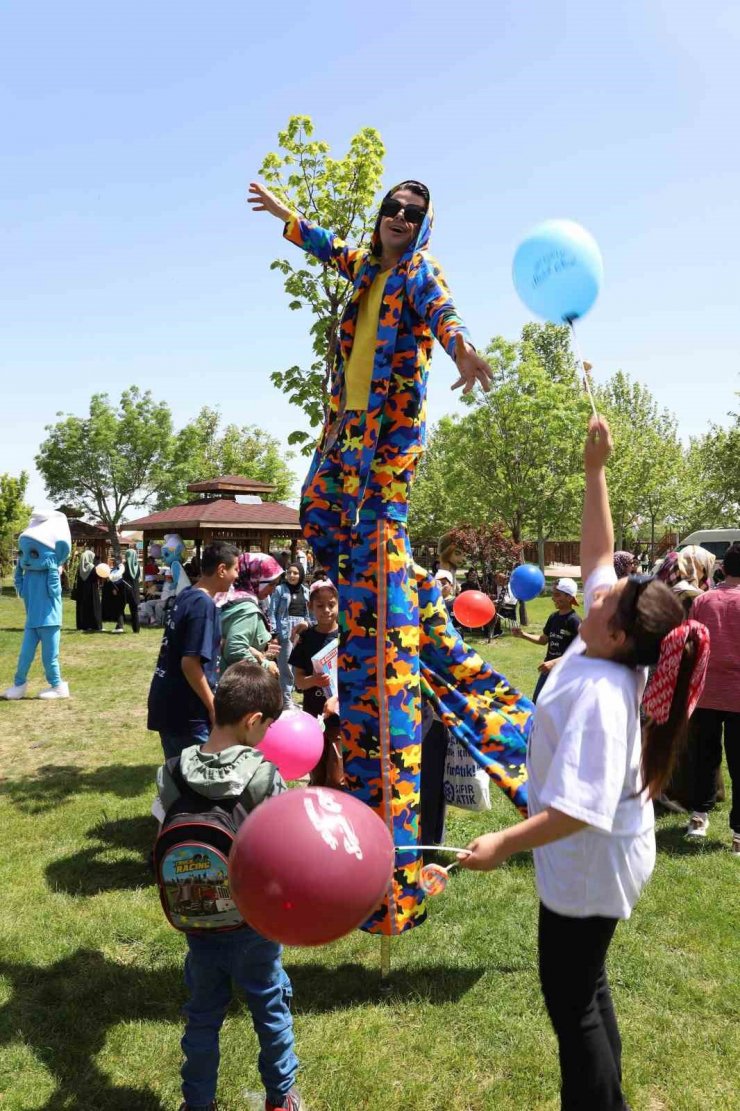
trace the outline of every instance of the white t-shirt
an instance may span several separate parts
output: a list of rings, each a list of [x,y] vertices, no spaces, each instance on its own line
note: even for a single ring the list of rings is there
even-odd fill
[[[564,916],[628,918],[655,865],[654,815],[652,802],[643,790],[640,771],[641,739],[639,705],[645,686],[645,671],[603,659],[585,657],[585,644],[579,636],[552,669],[538,700],[527,760],[529,814],[534,815],[550,807],[587,823],[586,829],[533,851],[539,897],[548,908]],[[583,588],[586,612],[597,590],[611,587],[617,579],[612,568],[605,565],[594,570]]]

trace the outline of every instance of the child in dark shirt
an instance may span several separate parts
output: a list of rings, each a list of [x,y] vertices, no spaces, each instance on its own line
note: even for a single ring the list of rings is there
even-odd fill
[[[535,704],[555,662],[562,657],[578,633],[581,620],[574,610],[577,600],[577,583],[571,578],[560,578],[553,588],[552,595],[557,611],[548,617],[541,635],[526,634],[518,625],[512,630],[513,634],[534,644],[547,645],[545,660],[539,667],[539,676],[532,699]]]
[[[325,714],[326,702],[331,695],[331,676],[326,672],[314,672],[314,656],[333,643],[338,643],[338,593],[333,583],[326,578],[313,583],[310,589],[309,604],[311,616],[316,623],[301,633],[288,661],[294,670],[296,689],[303,692],[303,710],[315,717],[324,717],[324,751],[321,759],[311,774],[311,785],[341,788],[344,784],[343,764],[339,742],[339,716],[335,713]]]
[[[203,744],[207,739],[213,719],[213,693],[216,687],[221,640],[220,616],[213,599],[216,594],[227,591],[236,578],[238,550],[230,544],[218,541],[206,547],[202,556],[202,571],[200,580],[177,596],[169,613],[148,698],[148,729],[159,732],[165,759],[175,756],[194,743]]]

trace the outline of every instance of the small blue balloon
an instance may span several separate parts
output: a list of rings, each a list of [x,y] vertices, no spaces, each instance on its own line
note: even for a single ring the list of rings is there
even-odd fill
[[[555,323],[570,322],[586,314],[597,298],[603,278],[603,262],[597,242],[581,225],[569,220],[551,220],[540,224],[530,231],[518,247],[513,260],[513,281],[518,294],[532,312]]]
[[[524,564],[516,567],[511,575],[509,584],[511,592],[518,601],[526,602],[532,600],[540,594],[545,585],[544,575],[540,567],[534,564]]]

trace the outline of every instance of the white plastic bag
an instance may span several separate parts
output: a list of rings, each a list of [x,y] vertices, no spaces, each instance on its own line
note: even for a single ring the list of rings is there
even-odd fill
[[[471,811],[486,811],[491,809],[490,790],[490,778],[485,770],[474,759],[463,745],[451,738],[448,746],[444,772],[443,791],[446,802],[459,808]]]

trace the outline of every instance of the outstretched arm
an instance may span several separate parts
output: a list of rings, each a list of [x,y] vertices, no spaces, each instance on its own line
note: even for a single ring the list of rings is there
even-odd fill
[[[537,848],[572,835],[585,827],[585,823],[551,806],[536,815],[502,831],[484,835],[474,839],[467,847],[470,851],[469,855],[458,857],[461,867],[472,870],[487,871],[499,866],[515,853]]]
[[[607,488],[605,466],[613,446],[609,426],[603,418],[591,417],[584,450],[585,488],[581,536],[581,576],[584,582],[598,566],[613,564],[614,535]]]
[[[463,393],[468,394],[478,382],[486,392],[490,389],[492,378],[489,364],[477,354],[466,329],[455,307],[440,267],[435,261],[425,257],[408,286],[410,299],[416,312],[427,321],[434,335],[456,364],[459,376],[451,388],[463,387]]]
[[[253,182],[249,185],[248,201],[254,212],[266,211],[284,223],[284,237],[309,253],[326,265],[331,267],[349,281],[353,281],[360,264],[367,255],[367,251],[349,247],[344,241],[330,232],[301,218],[285,206],[267,189],[259,183]]]

